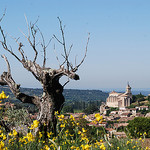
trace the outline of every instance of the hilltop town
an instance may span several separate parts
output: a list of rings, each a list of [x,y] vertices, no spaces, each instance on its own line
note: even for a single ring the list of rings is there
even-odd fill
[[[87,115],[85,118],[89,123],[87,124],[90,126],[100,127],[104,127],[107,133],[108,138],[112,138],[112,136],[114,136],[118,138],[125,137],[127,137],[126,133],[124,131],[127,126],[128,125],[130,120],[132,120],[136,117],[148,117],[150,116],[148,103],[149,97],[150,96],[144,96],[141,94],[137,95],[139,96],[139,98],[138,102],[134,103],[131,103],[135,101],[132,99],[136,97],[134,96],[132,96],[131,88],[129,84],[128,84],[126,88],[126,89],[125,93],[118,93],[114,91],[110,92],[105,104],[103,101],[102,103],[99,110],[101,110],[99,112],[103,117],[103,122],[95,124],[93,121],[94,121],[95,117],[95,113]],[[78,118],[85,115],[85,113],[68,113],[74,116],[76,118]],[[143,101],[142,99],[143,96]]]
[[[107,135],[110,139],[113,136],[120,138],[121,137],[126,137],[126,132],[125,134],[124,130],[127,126],[128,125],[130,120],[132,120],[136,117],[148,117],[150,116],[149,101],[149,96],[145,96],[141,94],[137,95],[138,98],[137,99],[135,95],[132,95],[132,93],[131,88],[129,84],[127,84],[126,89],[127,90],[123,93],[119,93],[115,91],[110,92],[106,99],[106,102],[101,102],[101,104],[99,107],[99,112],[92,113],[90,114],[86,114],[86,112],[76,113],[65,113],[63,114],[67,114],[66,117],[67,119],[67,115],[71,115],[75,118],[77,119],[81,117],[86,116],[84,117],[87,121],[87,125],[90,126],[100,127],[104,127],[107,133]],[[103,116],[103,122],[99,123],[95,123],[93,122],[95,119],[95,115],[96,113],[100,113],[101,116]],[[17,105],[8,101],[4,103],[1,103],[0,105],[5,107],[7,108],[11,107],[12,108],[16,108]],[[31,110],[30,112],[30,116],[32,119],[36,119],[37,115],[35,111],[34,114]],[[34,109],[30,106],[29,108],[33,110]],[[39,92],[37,93],[40,93],[40,89]],[[7,90],[7,89],[8,88],[4,89]],[[31,89],[30,92],[31,94]]]

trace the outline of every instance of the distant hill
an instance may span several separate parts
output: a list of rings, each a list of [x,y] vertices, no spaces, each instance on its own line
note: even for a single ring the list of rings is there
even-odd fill
[[[64,92],[64,96],[66,100],[79,101],[95,101],[97,100],[106,101],[107,96],[108,98],[108,93],[104,92],[103,92],[100,90],[85,90],[69,89],[65,89]]]
[[[108,93],[104,92],[103,92],[100,90],[85,90],[69,89],[64,89],[64,92],[63,93],[66,100],[66,101],[70,100],[69,101],[97,101],[97,100],[106,101],[107,96],[108,98]],[[21,88],[21,92],[23,92],[29,95],[38,95],[36,96],[42,95],[42,89],[26,88]],[[9,99],[13,102],[19,102],[14,96],[11,92],[8,87],[4,87],[0,86],[0,92],[3,91],[5,91],[6,95],[9,95],[10,97]]]

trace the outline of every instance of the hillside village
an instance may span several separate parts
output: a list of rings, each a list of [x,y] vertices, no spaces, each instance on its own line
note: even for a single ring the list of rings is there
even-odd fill
[[[102,102],[100,107],[99,108],[99,114],[103,116],[103,120],[101,123],[97,123],[93,122],[95,119],[95,114],[98,112],[96,112],[92,114],[86,115],[86,113],[66,113],[66,120],[68,116],[68,115],[72,115],[75,119],[79,119],[80,117],[84,117],[87,121],[88,122],[88,126],[103,127],[105,128],[107,135],[108,138],[112,138],[114,136],[118,138],[125,137],[127,136],[125,132],[124,133],[125,126],[126,128],[129,123],[129,121],[134,119],[136,117],[149,117],[150,115],[149,111],[149,107],[147,104],[149,103],[143,103],[143,101],[134,103],[132,103],[133,101],[134,96],[132,96],[131,88],[129,84],[128,84],[126,88],[126,89],[125,93],[118,93],[114,91],[110,92],[108,98],[107,96],[106,102]],[[15,104],[8,102],[4,102],[6,103],[1,103],[0,106],[15,108]],[[30,117],[33,119],[36,119],[37,115],[36,113],[30,113]],[[143,98],[144,100],[149,98],[149,96],[147,97],[143,96]]]
[[[100,107],[100,113],[103,117],[103,121],[102,123],[98,123],[96,124],[93,122],[95,118],[95,114],[96,113],[87,115],[85,118],[89,123],[88,124],[89,126],[102,127],[102,126],[105,128],[107,135],[108,138],[112,138],[112,136],[114,136],[118,138],[125,137],[127,137],[126,133],[124,132],[125,128],[129,123],[129,121],[134,119],[136,117],[150,117],[150,113],[142,113],[145,112],[149,112],[149,106],[147,105],[142,105],[147,103],[140,103],[142,104],[141,106],[135,105],[132,104],[132,97],[131,88],[128,83],[126,88],[126,92],[124,93],[118,93],[114,91],[110,93],[109,92],[109,96],[107,99],[105,104],[103,101]],[[68,113],[74,116],[77,120],[80,116],[84,116],[86,114],[82,113]],[[144,99],[148,98],[149,97],[144,97]],[[132,106],[134,108],[129,108]]]

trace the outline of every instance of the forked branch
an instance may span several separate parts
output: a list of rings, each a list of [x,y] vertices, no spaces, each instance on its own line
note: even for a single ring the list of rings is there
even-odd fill
[[[62,64],[60,66],[61,69],[63,65],[64,66],[65,63],[67,67],[64,74],[65,76],[67,73],[67,76],[70,76],[72,73],[77,71],[80,66],[81,66],[85,59],[87,54],[87,50],[89,42],[90,37],[90,33],[89,33],[86,46],[85,51],[84,57],[83,58],[79,64],[77,66],[76,63],[76,57],[75,60],[75,67],[73,67],[73,65],[69,60],[69,56],[73,46],[72,44],[67,52],[66,46],[64,33],[64,29],[62,25],[62,22],[58,16],[58,18],[60,26],[61,33],[62,39],[62,41],[60,40],[54,35],[54,38],[62,45],[63,45],[64,54],[62,54],[63,59],[64,57],[64,62],[62,62]],[[58,61],[58,56],[57,59]]]
[[[64,55],[62,55],[65,59],[64,63],[63,64],[66,62],[67,67],[67,71],[71,70],[68,68],[70,68],[69,55],[67,52],[65,40],[64,30],[62,26],[62,22],[58,16],[58,18],[60,26],[60,27],[61,32],[62,40],[61,42],[54,34],[54,38],[62,45],[63,45]],[[70,53],[70,52],[69,51],[69,53]]]
[[[71,71],[76,72],[81,65],[84,61],[86,57],[87,53],[87,50],[89,42],[90,36],[90,32],[89,34],[86,46],[85,51],[84,57],[83,58],[80,63],[76,66],[75,67],[75,68]]]
[[[36,105],[38,108],[40,104],[40,102],[39,98],[34,96],[30,96],[20,92],[20,85],[18,84],[16,84],[11,75],[11,71],[9,61],[8,61],[6,56],[4,55],[1,56],[4,58],[4,59],[7,65],[7,70],[8,70],[7,72],[3,72],[2,76],[1,74],[0,85],[8,85],[10,89],[17,99],[21,100],[23,103],[30,103]]]
[[[1,26],[0,27],[0,31],[3,38],[3,41],[0,41],[0,42],[5,50],[9,52],[11,54],[20,62],[21,62],[21,61],[17,55],[10,49],[8,47],[6,41],[6,37],[3,30]]]

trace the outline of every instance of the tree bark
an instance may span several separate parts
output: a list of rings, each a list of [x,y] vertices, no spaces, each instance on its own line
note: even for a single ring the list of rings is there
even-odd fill
[[[15,83],[11,75],[11,71],[9,63],[7,59],[4,55],[2,56],[6,62],[8,70],[7,72],[3,72],[1,76],[0,83],[0,85],[7,85],[10,89],[16,98],[23,102],[24,103],[29,103],[33,104],[37,106],[39,110],[37,118],[38,121],[39,119],[41,129],[43,128],[45,132],[46,135],[47,131],[53,130],[55,133],[56,125],[56,119],[54,115],[56,111],[60,112],[63,106],[65,100],[63,94],[63,89],[65,85],[69,82],[69,79],[78,80],[79,80],[79,76],[75,73],[84,61],[87,53],[87,48],[89,40],[89,36],[88,38],[85,51],[85,54],[83,58],[79,64],[77,65],[75,59],[75,66],[69,61],[69,57],[71,49],[72,49],[72,45],[71,45],[69,50],[67,50],[65,41],[64,30],[60,18],[58,18],[60,25],[60,27],[62,39],[60,41],[54,34],[53,38],[57,40],[59,44],[61,44],[63,48],[63,52],[62,56],[64,60],[63,59],[62,65],[60,62],[59,65],[59,69],[45,68],[46,60],[46,49],[49,44],[51,40],[50,40],[46,46],[45,42],[44,37],[42,33],[36,24],[37,20],[35,23],[29,25],[27,21],[28,31],[28,36],[26,35],[22,32],[25,37],[29,43],[32,49],[35,53],[33,60],[28,60],[27,55],[26,57],[23,48],[23,44],[16,39],[14,37],[14,39],[18,45],[18,50],[21,56],[21,58],[16,55],[11,48],[8,47],[6,39],[6,36],[1,26],[0,27],[0,31],[3,39],[0,43],[1,43],[3,48],[13,56],[22,64],[25,69],[32,73],[35,78],[40,82],[43,88],[43,94],[41,97],[35,96],[30,96],[20,92],[20,85]],[[42,40],[40,43],[41,46],[44,53],[43,67],[36,63],[36,62],[38,55],[37,45],[40,45],[36,41],[36,36],[39,31],[40,35],[40,36]],[[66,76],[68,77],[68,81],[62,86],[59,82],[59,80],[62,76]],[[59,61],[58,57],[56,56],[57,60]],[[0,20],[1,21],[3,17]]]

